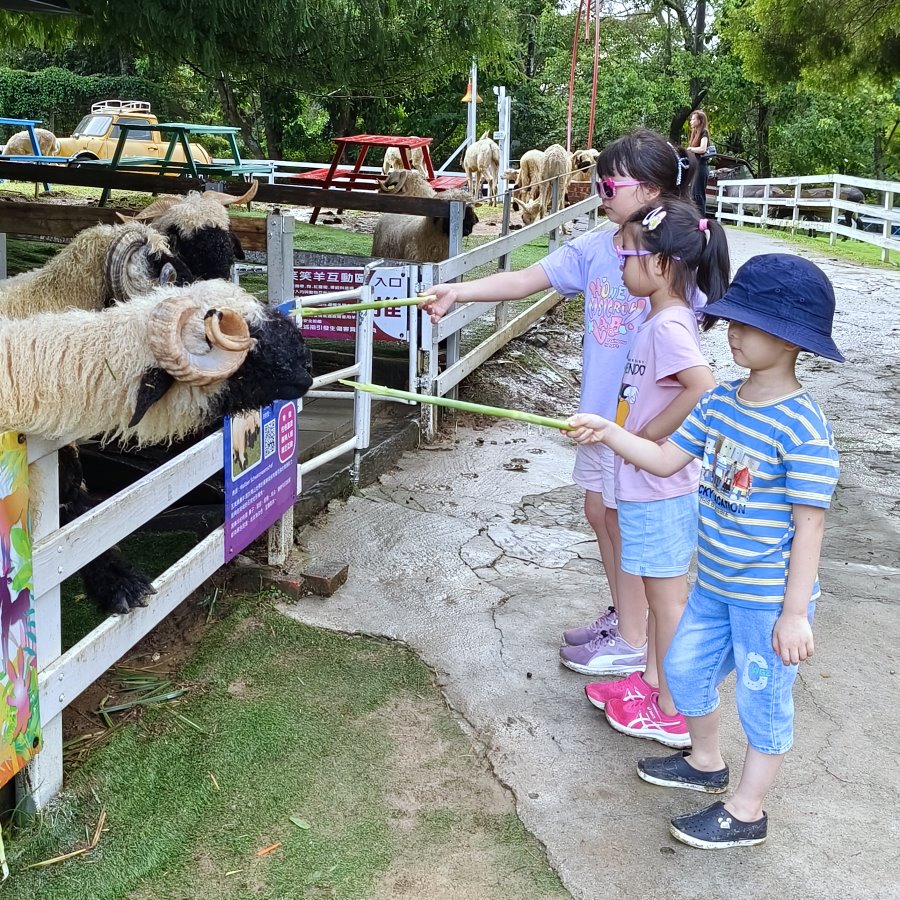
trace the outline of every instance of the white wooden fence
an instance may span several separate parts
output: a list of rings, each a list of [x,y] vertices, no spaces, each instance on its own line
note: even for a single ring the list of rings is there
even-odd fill
[[[833,174],[745,180],[723,180],[718,183],[717,214],[718,220],[739,225],[752,224],[788,228],[793,233],[802,228],[827,233],[831,245],[840,236],[872,244],[881,248],[881,260],[887,262],[891,251],[900,251],[900,241],[892,232],[900,223],[900,209],[895,208],[895,201],[900,199],[900,183]],[[881,223],[880,233],[846,226],[839,221],[847,212],[877,220]],[[880,197],[880,203],[856,203],[840,198],[843,187],[855,187]],[[826,198],[810,198],[801,196],[804,189],[824,186],[831,187],[831,196]],[[750,187],[762,187],[762,195],[753,196],[745,195]],[[782,190],[785,196],[772,196],[772,187]],[[725,195],[728,188],[737,190],[737,196]]]
[[[25,809],[43,809],[63,786],[63,741],[62,714],[67,706],[224,564],[224,525],[214,531],[152,582],[156,591],[147,607],[135,609],[125,616],[112,616],[63,653],[60,600],[62,581],[153,518],[223,467],[224,437],[220,430],[178,455],[153,472],[64,527],[58,526],[58,444],[33,437],[28,440],[30,473],[40,488],[34,535],[33,561],[41,719],[45,748],[17,779],[17,791]],[[506,321],[506,304],[476,304],[458,309],[432,330],[427,316],[410,307],[410,380],[426,392],[447,393],[469,372],[521,332],[562,298],[552,291],[511,322]],[[410,266],[409,291],[420,291],[439,281],[449,280],[495,259],[507,270],[511,251],[548,232],[551,251],[559,243],[559,227],[584,214],[593,226],[600,200],[595,196],[553,213],[539,222],[465,253],[459,253],[463,203],[451,203],[451,258],[439,265]],[[353,437],[298,466],[298,492],[305,474],[345,453],[355,453],[354,469],[358,471],[359,453],[369,445],[371,398],[368,393],[328,391],[327,386],[344,377],[371,383],[373,312],[357,313],[356,358],[354,365],[315,379],[309,396],[342,396],[355,403]],[[367,283],[353,291],[295,299],[293,295],[293,216],[274,213],[267,218],[268,301],[310,306],[338,301],[369,300],[372,292]],[[495,305],[498,331],[461,360],[458,353],[461,328]],[[292,542],[292,520],[290,511],[269,533],[269,554],[271,562],[282,562]],[[446,337],[452,350],[445,371],[438,374],[437,344]],[[505,196],[503,232],[508,232],[510,196]],[[429,432],[434,430],[433,406],[427,408]]]

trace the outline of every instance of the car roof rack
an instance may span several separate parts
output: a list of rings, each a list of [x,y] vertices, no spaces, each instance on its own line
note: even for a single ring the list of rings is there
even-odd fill
[[[91,113],[114,112],[122,112],[126,111],[147,113],[151,113],[151,104],[148,101],[108,99],[92,104],[91,109]]]

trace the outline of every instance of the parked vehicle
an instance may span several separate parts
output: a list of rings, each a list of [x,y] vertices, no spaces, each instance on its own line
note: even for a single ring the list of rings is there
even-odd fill
[[[91,112],[82,119],[70,137],[60,138],[60,155],[67,156],[74,162],[85,160],[112,158],[121,133],[119,124],[146,125],[145,129],[129,130],[122,156],[163,158],[170,143],[170,135],[161,132],[156,128],[158,121],[148,102],[131,100],[104,100],[92,105]],[[203,147],[192,143],[190,147],[195,162],[207,164],[211,162],[211,157]],[[182,147],[176,146],[171,158],[173,162],[186,162]]]
[[[722,154],[715,154],[709,161],[709,172],[706,189],[706,205],[708,214],[715,215],[718,201],[718,182],[724,180],[744,180],[757,178],[750,162],[743,158]]]

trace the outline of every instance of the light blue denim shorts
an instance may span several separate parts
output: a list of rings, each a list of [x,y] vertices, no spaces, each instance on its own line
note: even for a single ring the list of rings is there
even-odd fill
[[[667,682],[679,713],[688,716],[701,716],[713,712],[719,704],[718,686],[731,671],[736,670],[736,702],[741,723],[751,747],[764,754],[781,754],[789,751],[793,743],[794,706],[792,692],[798,665],[785,665],[771,644],[774,626],[783,609],[781,605],[761,605],[757,608],[732,605],[700,590],[695,585],[664,662]],[[816,603],[810,603],[808,617],[811,623]]]
[[[695,492],[678,497],[646,502],[618,500],[618,517],[622,543],[622,568],[625,573],[639,576],[663,578],[687,574],[697,544],[698,536],[698,494]]]

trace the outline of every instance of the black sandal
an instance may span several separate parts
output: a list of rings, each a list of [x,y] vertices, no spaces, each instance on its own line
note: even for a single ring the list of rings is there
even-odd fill
[[[671,820],[670,829],[673,836],[680,841],[691,846],[703,849],[721,849],[756,845],[765,841],[767,836],[767,815],[764,811],[762,818],[754,822],[744,822],[737,819],[725,809],[723,802],[719,801],[704,809],[694,813],[677,817]]]

